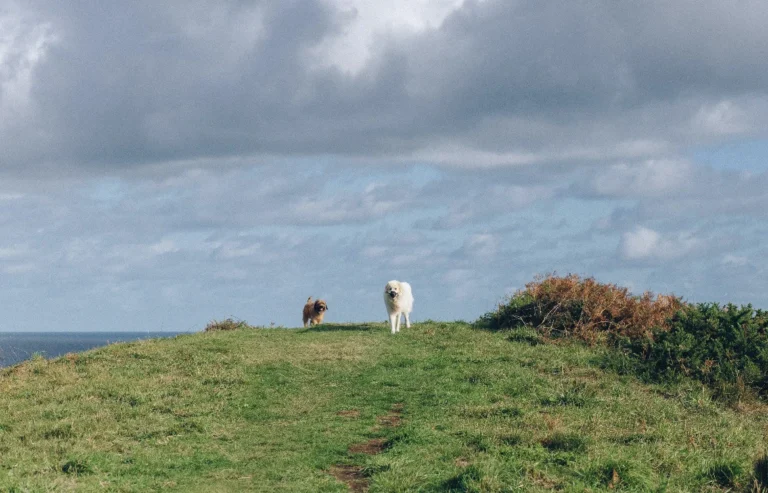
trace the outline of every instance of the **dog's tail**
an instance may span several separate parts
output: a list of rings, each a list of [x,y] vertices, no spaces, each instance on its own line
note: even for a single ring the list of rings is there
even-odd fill
[[[307,302],[305,303],[310,303],[312,299],[311,295],[307,300]]]

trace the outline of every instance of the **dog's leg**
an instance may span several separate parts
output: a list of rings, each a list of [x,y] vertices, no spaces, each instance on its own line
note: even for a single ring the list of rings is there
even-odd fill
[[[396,327],[396,323],[395,318],[396,316],[399,320],[399,314],[395,315],[396,314],[390,314],[389,317],[391,328],[391,334],[395,334],[397,332]]]
[[[398,332],[399,334],[401,323],[401,313],[398,313],[396,316],[396,332]]]
[[[411,327],[409,317],[409,312],[404,312],[404,315],[406,324],[406,328],[410,328]]]

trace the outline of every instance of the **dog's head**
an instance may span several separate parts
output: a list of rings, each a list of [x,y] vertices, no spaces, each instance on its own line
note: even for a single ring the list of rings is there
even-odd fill
[[[395,299],[399,296],[400,292],[400,283],[397,281],[389,281],[385,287],[385,295],[389,296],[391,299]]]
[[[326,302],[322,300],[316,300],[314,304],[314,311],[318,313],[322,313],[328,310],[328,308]]]

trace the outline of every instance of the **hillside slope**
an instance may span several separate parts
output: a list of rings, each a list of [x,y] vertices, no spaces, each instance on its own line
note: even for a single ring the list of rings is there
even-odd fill
[[[185,335],[174,338],[121,344],[53,360],[36,359],[6,370],[0,376],[0,488],[39,491],[154,491],[363,491],[551,491],[716,491],[749,486],[754,460],[764,452],[768,422],[764,407],[735,411],[713,402],[700,386],[650,387],[600,369],[601,351],[574,344],[537,344],[535,337],[475,330],[465,323],[424,322],[391,337],[383,324],[322,326],[317,330],[243,330]]]

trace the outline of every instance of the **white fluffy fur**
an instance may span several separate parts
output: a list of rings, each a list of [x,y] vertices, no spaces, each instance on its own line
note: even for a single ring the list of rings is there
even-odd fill
[[[410,284],[406,282],[401,282],[393,279],[386,284],[384,292],[384,299],[390,322],[392,335],[400,331],[401,315],[405,317],[406,328],[410,328],[410,322],[409,317],[413,307],[414,298],[413,297]]]

